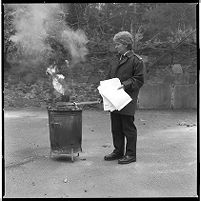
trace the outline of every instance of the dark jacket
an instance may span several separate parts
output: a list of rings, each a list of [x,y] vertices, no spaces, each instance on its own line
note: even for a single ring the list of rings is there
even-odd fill
[[[144,79],[143,70],[144,72],[143,66],[144,66],[142,58],[134,53],[133,51],[129,51],[123,59],[117,63],[117,65],[112,67],[109,72],[107,79],[115,78],[119,78],[121,82],[124,86],[125,91],[129,94],[132,99],[132,101],[121,110],[119,111],[115,110],[114,113],[118,113],[126,115],[134,115],[135,113],[139,91],[142,86],[144,83]]]

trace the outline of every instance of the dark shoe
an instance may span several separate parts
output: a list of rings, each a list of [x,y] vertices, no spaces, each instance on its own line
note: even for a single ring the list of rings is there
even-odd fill
[[[118,160],[118,164],[128,164],[132,162],[136,162],[136,157],[132,156],[125,155],[124,157]]]
[[[123,155],[114,153],[113,151],[112,153],[105,156],[104,159],[104,160],[109,161],[115,160],[119,159],[123,157]]]

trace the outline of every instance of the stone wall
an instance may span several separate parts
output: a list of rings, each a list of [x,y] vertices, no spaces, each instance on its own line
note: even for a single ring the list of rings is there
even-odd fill
[[[143,109],[196,109],[197,107],[197,85],[195,84],[176,85],[156,84],[144,84],[140,91],[138,99],[138,108]]]
[[[164,84],[146,84],[141,88],[138,99],[139,103],[139,108],[146,109],[152,109],[159,108],[157,109],[170,108],[171,106],[171,89],[168,85]]]
[[[187,109],[196,109],[197,107],[197,85],[175,85],[175,86],[172,92],[173,99],[172,101],[172,105],[174,109],[178,109],[182,108]]]
[[[190,65],[186,66],[179,64],[175,64],[170,66],[162,66],[159,70],[158,68],[150,74],[145,76],[145,83],[141,89],[139,94],[138,101],[138,108],[145,109],[197,109],[197,72],[195,66],[193,69]]]

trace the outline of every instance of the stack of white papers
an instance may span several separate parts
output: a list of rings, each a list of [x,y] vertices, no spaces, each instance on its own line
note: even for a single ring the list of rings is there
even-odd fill
[[[103,103],[104,111],[112,111],[116,110],[120,111],[122,109],[131,101],[132,101],[131,97],[125,92],[123,88],[122,89],[118,89],[121,85],[121,83],[119,79],[118,78],[114,78],[108,80],[100,81],[100,85],[98,88],[99,92],[103,99]]]

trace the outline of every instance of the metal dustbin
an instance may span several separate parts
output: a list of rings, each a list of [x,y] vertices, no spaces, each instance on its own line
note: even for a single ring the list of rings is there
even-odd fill
[[[50,150],[50,157],[54,155],[70,155],[71,157],[72,162],[74,161],[74,157],[76,152],[78,157],[79,156],[79,152],[82,152],[82,146],[81,148],[82,140],[82,109],[77,106],[81,105],[85,105],[98,104],[101,102],[99,101],[92,101],[88,102],[72,103],[62,102],[58,102],[56,105],[47,107],[48,113],[49,124],[50,138],[51,152]]]
[[[82,140],[82,109],[78,108],[76,105],[72,104],[60,104],[62,105],[53,106],[49,106],[47,107],[48,111],[49,125],[50,137],[50,143],[51,147],[50,156],[51,157],[54,155],[69,155],[71,156],[71,160],[74,161],[74,157],[76,152],[79,157],[79,152],[83,151],[81,146]]]

